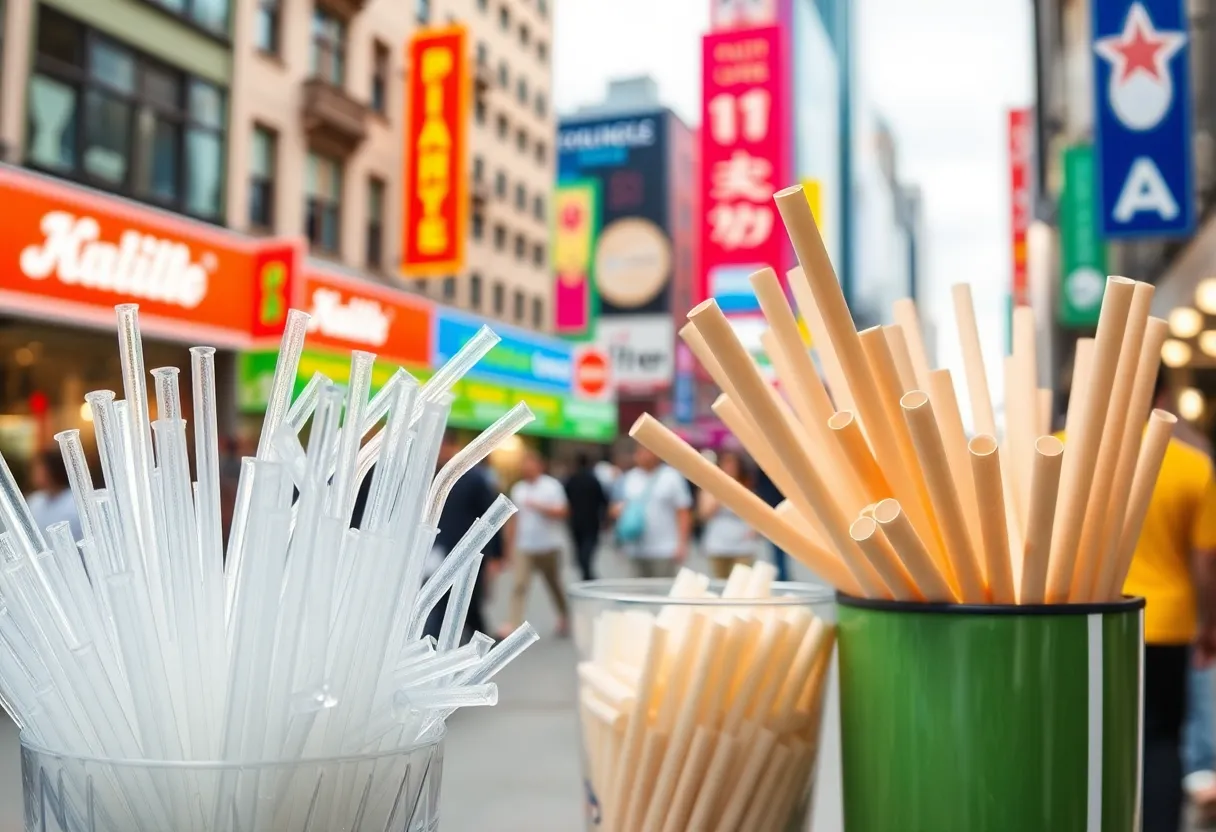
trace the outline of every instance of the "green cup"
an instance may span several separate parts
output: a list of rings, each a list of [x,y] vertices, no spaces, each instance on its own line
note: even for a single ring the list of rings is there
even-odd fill
[[[845,829],[851,832],[1135,832],[1140,829],[1141,724],[1144,599],[1089,605],[1019,606],[940,605],[861,600],[838,594],[838,636]]]

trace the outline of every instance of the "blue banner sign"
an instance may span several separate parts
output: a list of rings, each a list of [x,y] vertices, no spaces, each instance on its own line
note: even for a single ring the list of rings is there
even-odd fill
[[[1107,237],[1183,236],[1192,233],[1195,223],[1192,164],[1189,59],[1189,35],[1184,0],[1096,0],[1092,3],[1097,174],[1102,234]]]
[[[508,327],[495,322],[490,325],[502,339],[469,373],[470,378],[502,383],[544,392],[571,394],[573,372],[572,345],[562,340]],[[431,367],[437,368],[447,361],[487,322],[475,317],[438,309],[435,318]]]

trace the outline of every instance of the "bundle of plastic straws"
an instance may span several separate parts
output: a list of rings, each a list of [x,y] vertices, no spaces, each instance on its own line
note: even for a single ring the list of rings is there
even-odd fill
[[[537,638],[527,623],[500,643],[481,633],[460,644],[483,549],[516,509],[502,496],[469,530],[432,575],[424,571],[445,501],[455,481],[533,417],[520,403],[435,473],[455,384],[499,339],[485,327],[424,384],[401,368],[372,396],[373,353],[354,352],[344,388],[319,373],[291,400],[309,318],[298,310],[289,312],[256,456],[243,459],[228,543],[222,539],[214,348],[192,348],[193,478],[177,367],[151,369],[156,418],[152,420],[136,305],[117,306],[124,399],[107,390],[87,393],[105,483],[93,483],[79,430],[58,433],[84,535],[78,542],[65,521],[39,530],[5,462],[0,464],[0,701],[30,742],[56,753],[114,760],[252,762],[354,757],[412,747],[441,738],[445,720],[457,707],[496,704],[495,674]],[[140,826],[156,827],[173,814],[172,828],[252,828],[255,801],[267,806],[266,781],[252,789],[221,777],[186,798],[188,821],[173,811],[172,800],[148,809]],[[423,635],[428,616],[445,595],[449,596],[438,639]],[[133,805],[162,784],[118,782]],[[371,477],[360,528],[351,528],[356,495]],[[288,783],[278,782],[271,797],[281,807]],[[341,784],[330,783],[328,800],[341,803]],[[308,783],[303,798],[317,800],[317,785]]]

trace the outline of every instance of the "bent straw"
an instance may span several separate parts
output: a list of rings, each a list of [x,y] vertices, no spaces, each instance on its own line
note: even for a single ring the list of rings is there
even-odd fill
[[[798,436],[769,395],[768,388],[716,303],[711,300],[700,304],[689,313],[689,318],[705,338],[726,371],[731,374],[743,398],[738,402],[785,453],[787,468],[796,480],[795,494],[801,497],[818,515],[833,545],[856,575],[862,586],[874,591],[881,591],[881,582],[848,534],[848,522],[827,486],[803,449]]]
[[[991,400],[991,395],[980,342],[979,331],[970,284],[960,283],[952,287],[956,324],[963,356],[968,391],[970,398],[973,429],[978,433],[996,436],[996,423]]]
[[[1095,587],[1095,597],[1105,598],[1116,597],[1121,590],[1121,584],[1117,585],[1116,571],[1120,552],[1122,528],[1132,485],[1143,432],[1152,404],[1152,397],[1160,364],[1160,350],[1168,334],[1168,322],[1159,318],[1150,318],[1147,324],[1132,390],[1117,464],[1110,491],[1110,505],[1107,512],[1100,568]]]
[[[534,415],[525,402],[519,402],[449,460],[434,478],[427,496],[427,507],[424,521],[429,525],[437,525],[445,503],[456,481],[480,462],[506,438],[515,434],[535,419]]]
[[[1155,288],[1148,283],[1135,283],[1133,290],[1108,409],[1103,428],[1093,477],[1099,483],[1113,485],[1129,413],[1129,408]],[[1069,594],[1070,600],[1080,602],[1095,600],[1102,567],[1100,559],[1105,553],[1106,516],[1110,506],[1111,492],[1106,486],[1093,491],[1086,508],[1077,562]]]
[[[858,544],[862,551],[882,577],[895,599],[901,601],[924,601],[924,596],[875,520],[869,516],[863,516],[854,521],[850,528],[850,535]]]
[[[802,267],[796,266],[786,272],[787,282],[791,289],[799,311],[811,335],[812,346],[818,355],[827,379],[828,391],[837,410],[854,410],[856,406],[853,400],[847,380],[831,342],[822,316]]]
[[[1138,459],[1123,525],[1119,557],[1115,572],[1115,579],[1107,598],[1117,598],[1121,595],[1149,508],[1160,470],[1169,446],[1177,417],[1159,408],[1150,415]]]
[[[845,464],[857,473],[857,478],[861,481],[867,503],[874,503],[893,496],[892,490],[861,432],[860,426],[852,413],[847,411],[840,411],[832,415],[827,421],[827,425],[846,461]]]
[[[1123,277],[1111,277],[1107,280],[1094,347],[1093,363],[1087,385],[1081,392],[1084,399],[1077,424],[1068,434],[1069,451],[1063,465],[1060,489],[1061,504],[1057,509],[1053,531],[1046,598],[1049,603],[1062,603],[1068,600],[1087,506],[1092,487],[1100,444],[1135,283]]]
[[[671,431],[648,414],[644,414],[631,428],[630,436],[652,451],[692,482],[710,493],[723,504],[776,545],[787,551],[829,582],[845,591],[856,593],[861,591],[859,583],[842,560],[830,552],[814,545],[791,525],[778,517],[773,509],[748,489],[724,473]]]
[[[1031,500],[1028,513],[1028,532],[1024,544],[1020,589],[1018,595],[1018,604],[1043,604],[1046,597],[1046,585],[1052,540],[1052,532],[1060,482],[1064,444],[1054,437],[1046,436],[1036,441],[1031,483]]]
[[[883,326],[882,331],[895,364],[900,386],[901,393],[906,393],[919,388],[916,378],[915,371],[911,362],[907,341],[901,327],[897,324]]]
[[[974,488],[979,504],[993,508],[981,513],[982,547],[986,580],[993,602],[999,604],[1016,604],[1016,595],[1011,566],[1009,541],[1005,512],[999,508],[1004,506],[1004,498],[998,445],[994,437],[982,435],[971,440],[968,447],[973,475]]]
[[[979,564],[967,532],[961,504],[945,458],[945,451],[929,397],[922,390],[904,395],[900,403],[904,413],[926,481],[945,547],[945,556],[957,581],[963,603],[982,603],[988,598]]]
[[[926,548],[897,501],[889,499],[879,502],[873,511],[873,517],[897,553],[921,592],[928,601],[955,602],[959,600],[959,594],[952,586],[948,573],[943,573]]]
[[[893,314],[896,324],[901,328],[908,350],[909,358],[914,372],[916,384],[920,389],[928,389],[930,374],[933,368],[928,356],[916,304],[911,298],[896,300],[893,305]]]

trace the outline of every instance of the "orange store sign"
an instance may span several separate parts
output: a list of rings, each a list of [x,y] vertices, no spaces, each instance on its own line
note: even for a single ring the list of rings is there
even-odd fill
[[[251,275],[258,254],[280,245],[245,239],[216,228],[12,168],[0,167],[0,205],[4,205],[4,222],[0,228],[0,306],[14,313],[112,328],[116,303],[138,302],[144,331],[157,337],[235,347],[250,340]]]
[[[422,29],[410,40],[406,108],[404,237],[402,270],[412,277],[449,275],[460,271],[464,263],[465,209],[467,198],[467,156],[470,76],[466,55],[467,32],[461,25],[440,29]]]

